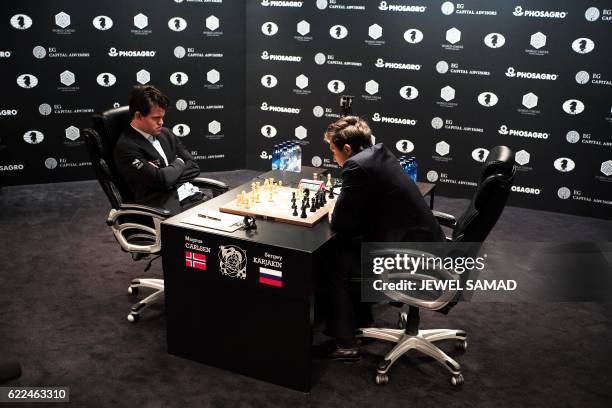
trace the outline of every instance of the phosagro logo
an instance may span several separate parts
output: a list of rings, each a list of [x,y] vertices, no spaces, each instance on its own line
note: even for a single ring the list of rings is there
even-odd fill
[[[402,118],[383,116],[378,113],[374,113],[371,119],[375,122],[395,124],[414,126],[418,123],[416,119]]]
[[[18,114],[18,110],[16,109],[3,109],[1,110],[0,111],[0,116],[15,116]]]
[[[552,81],[557,80],[558,76],[557,74],[542,73],[528,72],[516,71],[514,67],[508,67],[508,68],[505,74],[507,77],[514,78],[534,79],[541,80],[550,80]]]
[[[502,135],[506,135],[522,137],[540,139],[544,140],[549,138],[550,134],[549,133],[532,131],[522,130],[509,129],[506,125],[501,125],[499,129],[498,128],[498,133]]]
[[[111,57],[155,57],[156,51],[154,50],[117,50],[114,46],[109,49],[108,55]]]
[[[12,164],[8,165],[0,165],[0,171],[15,171],[24,170],[24,164]]]
[[[521,6],[516,6],[513,12],[513,15],[519,17],[523,17],[546,18],[552,18],[563,19],[567,16],[568,12],[562,11],[554,11],[532,10],[526,10]]]
[[[286,7],[301,8],[304,2],[300,1],[284,1],[266,0],[261,0],[261,5],[265,7],[271,6],[269,7]]]
[[[268,61],[273,61],[294,62],[301,62],[302,56],[283,55],[271,54],[270,55],[268,51],[263,51],[261,54],[261,59]]]
[[[262,102],[260,109],[264,111],[277,112],[284,113],[299,114],[301,109],[300,108],[296,108],[277,106],[270,105],[269,106],[267,102]]]
[[[382,11],[405,12],[425,13],[427,7],[425,6],[400,5],[396,4],[390,4],[386,1],[381,1],[378,8]]]
[[[411,70],[415,70],[417,71],[421,69],[421,64],[410,64],[394,62],[385,62],[382,58],[378,58],[374,65],[379,68],[392,69]]]
[[[541,194],[541,190],[539,188],[527,187],[515,185],[514,184],[511,188],[511,192],[516,192],[533,195],[539,195]]]

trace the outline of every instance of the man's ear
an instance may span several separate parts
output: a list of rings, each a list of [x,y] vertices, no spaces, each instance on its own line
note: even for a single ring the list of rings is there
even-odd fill
[[[133,119],[140,120],[141,120],[143,116],[142,116],[141,112],[137,111],[134,114],[134,115]]]
[[[353,154],[351,146],[347,144],[344,144],[342,150],[349,156],[351,156]]]

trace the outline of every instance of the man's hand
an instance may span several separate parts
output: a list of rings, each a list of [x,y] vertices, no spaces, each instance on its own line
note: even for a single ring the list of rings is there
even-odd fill
[[[154,167],[158,169],[159,169],[159,167],[155,162],[151,161],[147,162]]]
[[[335,207],[335,203],[337,202],[333,201],[331,205],[328,214],[328,220],[330,224],[332,223],[333,213]]]

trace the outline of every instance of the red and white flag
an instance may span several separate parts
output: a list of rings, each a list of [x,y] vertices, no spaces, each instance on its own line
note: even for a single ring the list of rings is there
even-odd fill
[[[206,270],[206,255],[195,252],[185,251],[185,265],[188,267],[197,269]]]

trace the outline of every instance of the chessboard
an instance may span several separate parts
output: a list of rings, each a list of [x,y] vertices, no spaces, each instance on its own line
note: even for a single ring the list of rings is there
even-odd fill
[[[253,183],[249,192],[241,191],[236,198],[220,207],[218,211],[239,215],[247,215],[280,222],[311,227],[327,215],[336,197],[332,193],[332,199],[329,193],[324,190],[318,194],[307,189],[283,186],[271,180],[266,180],[263,186],[258,183]]]

